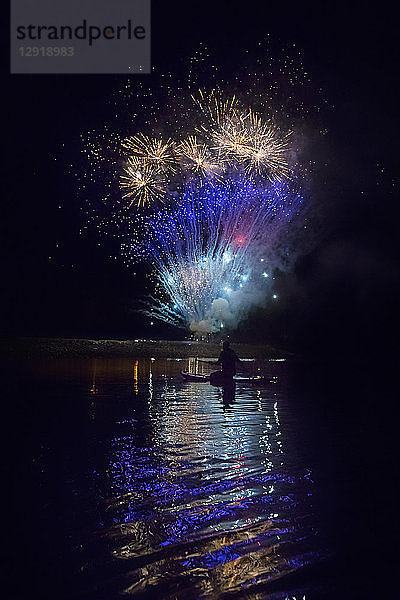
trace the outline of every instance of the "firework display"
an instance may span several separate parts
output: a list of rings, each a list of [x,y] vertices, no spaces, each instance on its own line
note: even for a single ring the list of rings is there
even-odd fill
[[[142,115],[139,127],[132,128],[132,117],[127,123],[125,135],[123,128],[112,138],[120,143],[111,161],[114,182],[108,185],[108,196],[102,201],[102,210],[91,219],[102,234],[107,233],[120,240],[122,258],[129,263],[145,263],[150,268],[153,292],[147,303],[146,312],[150,316],[201,335],[235,327],[254,304],[262,303],[266,297],[279,298],[273,287],[275,269],[287,269],[293,261],[293,232],[297,230],[304,204],[304,173],[298,163],[294,121],[289,122],[287,106],[282,120],[271,97],[271,90],[277,87],[273,81],[269,88],[241,83],[242,94],[234,92],[234,86],[216,85],[210,88],[193,88],[193,68],[189,77],[192,85],[179,87],[170,81],[158,89],[156,100],[152,91],[142,89]],[[98,150],[98,145],[91,144],[86,156],[104,166],[105,160]],[[289,80],[293,86],[303,83],[300,69],[295,77],[292,69]]]
[[[126,139],[121,143],[126,157],[120,184],[123,196],[129,200],[128,209],[135,203],[138,208],[155,200],[162,200],[171,190],[171,178],[179,170],[179,179],[184,182],[194,176],[200,181],[210,179],[221,181],[234,171],[239,175],[243,172],[249,178],[256,179],[260,177],[272,181],[290,178],[291,174],[288,158],[290,131],[283,135],[272,122],[266,122],[250,108],[246,109],[240,107],[238,100],[234,97],[224,101],[214,90],[207,96],[201,89],[196,97],[192,98],[201,111],[204,121],[195,133],[182,140],[164,140],[140,133]]]

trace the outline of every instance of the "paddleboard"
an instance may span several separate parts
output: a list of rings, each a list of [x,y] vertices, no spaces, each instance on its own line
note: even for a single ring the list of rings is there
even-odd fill
[[[222,377],[222,372],[218,371],[210,374],[211,375],[206,375],[191,373],[187,371],[181,371],[181,375],[185,379],[189,381],[204,382],[210,382],[214,385],[222,385],[232,383],[232,381],[238,383],[242,383],[254,385],[262,385],[270,383],[274,382],[268,378],[260,376],[249,377],[237,376],[236,375],[231,379],[226,379]]]

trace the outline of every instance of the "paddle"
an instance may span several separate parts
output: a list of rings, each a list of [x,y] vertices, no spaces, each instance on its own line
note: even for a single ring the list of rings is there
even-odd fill
[[[210,365],[217,364],[216,362],[212,362],[204,360],[198,359],[197,360],[197,361],[202,363],[205,364]]]
[[[217,363],[218,362],[212,362],[199,359],[197,359],[198,361],[204,364],[206,364],[210,366],[215,365],[216,367]],[[244,364],[240,361],[239,363],[240,369],[247,373],[249,373],[249,370],[242,365]]]

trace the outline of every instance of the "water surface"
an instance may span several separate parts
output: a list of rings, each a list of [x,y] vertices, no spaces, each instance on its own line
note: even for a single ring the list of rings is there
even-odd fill
[[[15,457],[20,469],[16,487],[23,524],[29,518],[31,540],[24,549],[31,556],[38,552],[33,570],[37,585],[59,586],[55,596],[90,600],[135,597],[175,600],[203,598],[298,599],[328,598],[331,590],[327,582],[314,574],[334,555],[321,476],[316,458],[315,415],[312,420],[290,383],[287,361],[247,361],[249,372],[266,375],[272,382],[260,388],[238,383],[233,393],[204,383],[183,381],[179,370],[207,369],[191,359],[53,360],[30,363],[29,377],[19,382],[25,392],[29,382],[31,395],[21,402],[19,417],[25,431]]]

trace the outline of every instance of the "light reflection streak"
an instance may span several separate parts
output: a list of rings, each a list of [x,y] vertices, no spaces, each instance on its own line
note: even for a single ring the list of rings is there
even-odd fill
[[[97,366],[97,362],[98,361],[94,360],[93,365],[92,380],[91,382],[90,393],[94,395],[98,392],[98,390],[96,386],[96,376]]]
[[[287,469],[282,426],[280,420],[281,394],[267,389],[237,388],[233,411],[223,412],[220,391],[206,384],[180,381],[164,373],[166,369],[175,370],[175,376],[183,366],[181,362],[139,361],[134,362],[134,383],[141,391],[147,381],[148,392],[146,404],[152,428],[151,447],[137,446],[131,436],[116,438],[112,446],[109,469],[115,502],[108,508],[115,524],[109,532],[118,542],[112,552],[113,559],[134,559],[169,549],[158,561],[153,558],[145,568],[129,569],[129,583],[124,586],[124,593],[138,593],[180,575],[197,574],[198,595],[216,595],[220,593],[242,589],[292,571],[313,559],[301,550],[307,547],[309,531],[298,531],[299,526],[293,516],[294,507],[304,506],[304,510],[309,511],[312,481],[295,473]],[[190,359],[190,368],[203,368],[195,359]]]
[[[152,368],[152,364],[150,361],[149,379],[149,402],[151,403],[153,399],[153,379]]]
[[[137,359],[134,364],[133,373],[133,388],[135,393],[138,394],[138,365],[139,363]]]

